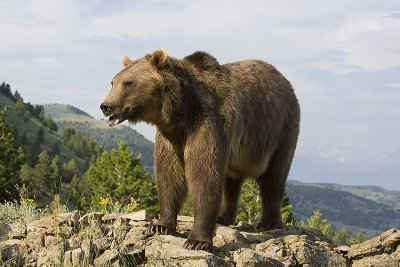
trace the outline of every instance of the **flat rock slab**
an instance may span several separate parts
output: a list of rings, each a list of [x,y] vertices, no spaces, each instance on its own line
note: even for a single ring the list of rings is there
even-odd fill
[[[145,256],[150,259],[154,262],[155,266],[189,266],[232,266],[224,260],[214,255],[214,254],[199,250],[197,251],[191,251],[183,248],[183,245],[186,239],[178,237],[166,235],[155,235],[150,241],[147,245],[145,249]]]
[[[393,228],[374,238],[366,241],[360,244],[352,245],[348,251],[348,255],[349,259],[359,259],[364,258],[368,256],[372,256],[383,253],[389,254],[395,251],[400,244],[400,230]]]

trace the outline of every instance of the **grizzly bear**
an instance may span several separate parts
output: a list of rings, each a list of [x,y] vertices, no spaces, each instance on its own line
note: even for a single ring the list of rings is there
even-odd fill
[[[262,212],[259,227],[263,230],[282,228],[281,207],[284,194],[286,181],[296,146],[299,131],[300,111],[299,104],[290,83],[275,67],[261,60],[248,60],[220,65],[214,57],[204,52],[196,52],[182,59],[177,59],[168,55],[162,48],[132,62],[128,57],[122,58],[125,68],[113,77],[111,91],[100,106],[105,116],[109,116],[109,125],[113,126],[127,120],[132,123],[143,121],[156,125],[157,129],[155,144],[154,165],[160,209],[160,217],[157,223],[149,226],[147,234],[174,234],[176,230],[177,215],[189,191],[194,209],[194,225],[184,245],[186,249],[213,251],[212,241],[216,223],[227,225],[234,223],[237,211],[238,199],[243,181],[249,177],[255,179],[259,187],[262,205]]]

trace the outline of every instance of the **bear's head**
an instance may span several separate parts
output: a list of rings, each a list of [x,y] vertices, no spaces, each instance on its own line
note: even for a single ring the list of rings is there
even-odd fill
[[[133,123],[140,121],[144,121],[152,123],[156,122],[161,111],[161,105],[162,91],[165,86],[164,81],[160,73],[167,61],[167,55],[164,49],[159,49],[154,51],[152,55],[148,55],[139,59],[131,61],[128,57],[124,56],[122,60],[125,67],[122,71],[115,75],[111,83],[112,87],[108,95],[100,107],[105,116],[109,117],[109,125],[113,126],[127,120]]]

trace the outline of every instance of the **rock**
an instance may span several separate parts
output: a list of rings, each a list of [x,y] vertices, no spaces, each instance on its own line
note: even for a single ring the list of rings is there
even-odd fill
[[[39,232],[34,231],[28,233],[25,241],[29,246],[32,249],[38,251],[43,247],[45,247],[45,235]]]
[[[257,266],[264,267],[268,267],[287,266],[277,260],[270,258],[267,257],[261,254],[260,253],[250,249],[243,248],[238,250],[233,253],[233,259],[236,263],[236,267],[259,267]],[[296,266],[294,265],[286,265],[289,266]]]
[[[18,223],[13,223],[10,225],[12,229],[12,231],[8,233],[8,239],[18,239],[22,240],[26,237],[27,233],[27,227],[25,223],[21,222],[16,222]]]
[[[64,257],[64,265],[62,266],[81,266],[85,264],[83,264],[84,256],[82,249],[80,248],[76,248],[78,249],[73,249],[75,250],[65,252]]]
[[[145,242],[147,238],[146,233],[147,228],[143,227],[139,227],[137,228],[132,228],[126,235],[122,243],[123,248],[124,248],[126,253],[127,253],[133,249],[145,250],[144,249]]]
[[[150,220],[146,212],[142,211],[128,214],[83,213],[77,211],[70,213],[45,217],[23,226],[17,235],[17,224],[8,225],[0,224],[0,231],[7,232],[6,236],[15,238],[0,243],[0,251],[3,263],[15,259],[14,265],[39,266],[150,266],[329,266],[400,266],[400,230],[392,229],[377,237],[357,245],[335,247],[320,231],[296,226],[287,226],[282,229],[261,232],[252,224],[241,223],[237,226],[227,226],[217,225],[214,239],[214,253],[187,250],[182,247],[193,226],[193,217],[179,216],[176,236],[164,235],[148,236],[146,233]]]
[[[222,259],[218,257],[213,254],[203,251],[193,251],[187,250],[182,247],[185,240],[186,239],[178,237],[167,235],[156,235],[152,237],[150,243],[146,246],[145,251],[145,257],[152,259],[155,266],[229,266],[229,264]]]
[[[62,242],[62,241],[61,237],[57,236],[53,236],[49,235],[50,236],[45,236],[44,239],[44,246],[45,248],[49,248],[49,247],[57,244],[61,242]]]
[[[355,260],[352,263],[352,267],[374,267],[379,266],[392,267],[396,267],[400,266],[400,258],[396,256],[384,254],[382,255],[378,255],[370,257],[366,257],[361,259]]]
[[[245,247],[249,247],[249,244],[244,236],[237,230],[229,227],[217,225],[215,236],[213,239],[213,243],[215,251],[219,253],[221,257],[230,257],[230,252]]]
[[[112,244],[112,241],[108,238],[104,237],[102,238],[93,240],[92,246],[93,244],[93,249],[94,253],[99,255],[103,253],[105,251],[110,249]]]
[[[79,221],[86,213],[82,211],[74,210],[76,211],[72,212],[71,217],[71,226],[74,227],[78,228],[79,226]]]
[[[122,218],[134,221],[145,221],[152,222],[152,220],[145,210],[141,210],[141,211],[130,213],[122,216]]]
[[[68,241],[68,247],[71,249],[75,249],[79,248],[81,244],[80,243],[78,239],[79,238],[70,238]]]
[[[111,225],[112,224],[116,221],[117,217],[118,218],[122,216],[119,214],[105,214],[102,218],[103,223]]]
[[[262,252],[266,256],[280,261],[285,266],[296,266],[296,264],[302,265],[319,266],[346,266],[347,263],[345,258],[340,253],[333,251],[328,242],[322,241],[326,238],[321,235],[311,232],[307,235],[286,235],[281,231],[282,236],[280,237],[272,238],[265,242],[256,245],[254,250]],[[294,233],[291,229],[289,232]],[[300,231],[300,233],[304,233],[304,231]]]
[[[381,253],[390,253],[394,252],[396,248],[400,245],[400,230],[393,228],[374,238],[370,240],[365,241],[360,244],[352,245],[348,253],[349,259],[359,259],[364,258],[367,256],[372,256]]]
[[[117,250],[113,249],[111,250],[107,250],[94,260],[94,263],[93,261],[94,266],[120,266],[118,262],[118,257],[119,253]]]
[[[28,256],[28,248],[26,242],[21,240],[8,240],[0,243],[0,248],[1,262],[3,263],[7,262],[14,263],[16,264],[11,264],[9,265],[21,266],[19,265],[24,265],[26,260]]]
[[[37,260],[37,265],[38,267],[57,266],[61,266],[62,262],[61,262],[63,255],[63,246],[59,246],[55,245],[46,250],[42,250],[39,254],[39,256]]]
[[[1,221],[0,222],[0,242],[4,241],[8,239],[9,239],[8,234],[12,231],[12,227],[8,224]]]
[[[346,246],[341,246],[337,247],[334,249],[335,251],[343,253],[343,254],[347,254],[350,249],[350,247]]]
[[[78,221],[79,225],[83,227],[84,226],[88,226],[90,222],[91,223],[96,222],[101,223],[103,222],[102,219],[105,215],[104,213],[96,212],[92,212],[94,213],[89,213],[82,216]]]

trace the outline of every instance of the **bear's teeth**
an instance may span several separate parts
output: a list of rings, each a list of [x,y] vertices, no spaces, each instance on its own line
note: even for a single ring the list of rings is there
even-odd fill
[[[109,120],[109,126],[112,127],[119,123],[120,120],[117,118],[115,119]]]
[[[114,119],[113,117],[115,116],[111,116],[109,119],[109,123],[108,123],[110,127],[112,127],[120,123],[120,121],[121,123],[123,119],[123,115],[121,114],[117,116],[118,117]]]

